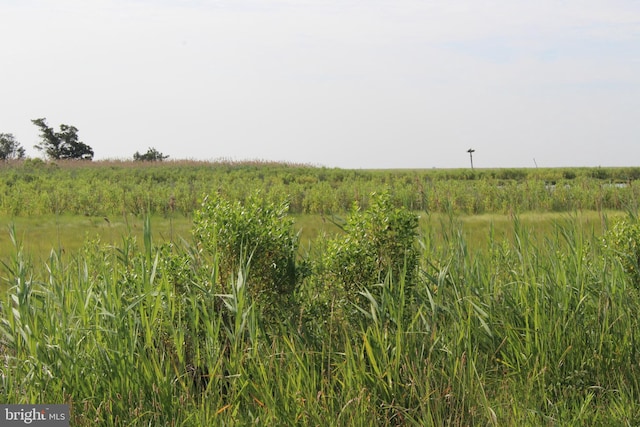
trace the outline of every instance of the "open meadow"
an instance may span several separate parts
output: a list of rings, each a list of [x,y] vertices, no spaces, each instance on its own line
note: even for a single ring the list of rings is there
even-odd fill
[[[500,425],[640,425],[640,362],[636,337],[640,320],[640,224],[637,220],[640,168],[497,169],[493,170],[347,170],[272,163],[136,162],[46,162],[34,160],[0,164],[0,403],[69,403],[73,425],[367,425]]]

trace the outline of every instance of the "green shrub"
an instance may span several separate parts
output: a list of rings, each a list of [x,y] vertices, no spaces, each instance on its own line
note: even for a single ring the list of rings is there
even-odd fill
[[[406,271],[404,277],[408,285],[412,282],[418,261],[418,253],[415,245],[418,223],[418,216],[404,208],[396,208],[393,203],[389,193],[373,194],[370,207],[363,212],[355,203],[344,227],[345,234],[329,241],[325,254],[326,260],[324,264],[330,280],[343,286],[349,294],[362,287],[380,283],[389,272],[395,277]]]
[[[604,239],[604,243],[606,250],[613,254],[621,263],[626,273],[636,288],[640,288],[640,273],[639,269],[640,263],[640,221],[635,217],[630,219],[622,220],[615,223],[606,233]]]
[[[214,196],[205,198],[200,209],[195,212],[193,230],[197,245],[207,254],[218,258],[214,264],[219,267],[219,277],[221,284],[235,283],[233,279],[248,261],[249,266],[248,279],[248,293],[251,298],[265,308],[290,302],[301,278],[296,263],[299,241],[298,236],[293,229],[294,219],[287,216],[288,206],[287,202],[277,203],[262,200],[257,193],[250,196],[245,203],[229,201],[219,196]],[[222,292],[230,294],[230,290],[222,288]]]
[[[593,178],[601,180],[606,180],[610,178],[610,170],[601,168],[602,167],[597,167],[599,168],[595,168],[591,169],[589,175]]]
[[[499,169],[496,175],[496,179],[523,181],[527,178],[527,171],[523,169]]]

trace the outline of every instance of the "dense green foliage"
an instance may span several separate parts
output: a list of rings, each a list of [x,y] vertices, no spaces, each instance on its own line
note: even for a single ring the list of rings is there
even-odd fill
[[[166,160],[169,156],[162,153],[154,148],[148,148],[147,152],[143,154],[137,151],[134,153],[133,158],[134,161],[162,161]]]
[[[21,145],[15,138],[13,134],[7,133],[0,133],[0,160],[3,161],[21,159],[25,157],[25,149]]]
[[[471,253],[454,214],[438,228],[418,228],[414,214],[402,207],[397,194],[382,192],[372,197],[369,204],[350,211],[343,236],[318,239],[307,256],[291,258],[296,244],[284,203],[250,195],[237,202],[220,194],[207,198],[194,215],[193,240],[155,245],[147,219],[141,241],[126,235],[118,246],[90,240],[77,255],[53,251],[44,268],[34,265],[13,232],[15,253],[4,266],[2,278],[10,287],[0,306],[0,403],[70,403],[73,425],[437,425],[635,425],[640,423],[640,377],[636,339],[640,318],[640,292],[624,255],[635,256],[636,246],[626,244],[638,225],[630,219],[620,231],[603,240],[572,218],[556,226],[555,232],[540,239],[514,216],[510,240],[491,232],[481,250]],[[286,310],[273,317],[272,300],[256,290],[279,286],[281,277],[289,277],[294,285],[276,288],[289,299]],[[268,263],[279,258],[306,272],[292,276]],[[340,271],[345,255],[348,269]]]
[[[640,168],[517,169],[489,170],[347,170],[295,165],[258,163],[132,162],[69,162],[47,163],[34,159],[0,165],[0,215],[16,216],[58,214],[101,216],[180,213],[189,216],[198,208],[203,195],[216,192],[232,200],[245,201],[250,194],[260,191],[264,199],[274,202],[287,199],[290,213],[315,214],[346,213],[356,200],[362,208],[368,207],[370,194],[388,189],[403,207],[416,211],[474,214],[488,213],[561,212],[580,210],[625,210],[635,208],[640,195]]]
[[[40,130],[40,134],[41,142],[34,147],[43,152],[49,159],[58,160],[64,160],[68,159],[75,160],[92,160],[94,155],[93,149],[89,146],[79,140],[78,133],[78,129],[74,126],[61,124],[59,132],[48,126],[44,118],[31,120]]]
[[[277,204],[263,201],[257,193],[250,196],[245,203],[230,201],[218,196],[207,197],[203,202],[202,207],[195,212],[193,232],[198,247],[204,257],[210,259],[209,264],[218,267],[218,276],[223,284],[233,283],[233,279],[249,260],[250,268],[248,272],[251,284],[248,291],[251,298],[272,311],[281,311],[290,308],[288,304],[302,278],[300,270],[296,265],[296,258],[298,254],[298,237],[293,227],[294,221],[287,215],[288,207],[286,203]],[[229,293],[230,289],[222,287],[221,292]]]
[[[612,255],[620,261],[625,271],[635,286],[640,290],[640,223],[637,218],[633,217],[630,219],[626,219],[618,221],[609,229],[604,238],[605,245],[608,250],[610,255]]]
[[[344,226],[344,234],[329,240],[324,256],[324,269],[327,273],[326,281],[339,284],[350,294],[357,292],[361,286],[383,282],[386,275],[391,273],[395,278],[403,275],[408,283],[412,283],[415,276],[418,256],[416,242],[418,222],[418,215],[405,209],[395,207],[389,193],[374,194],[369,208],[362,212],[355,203]]]

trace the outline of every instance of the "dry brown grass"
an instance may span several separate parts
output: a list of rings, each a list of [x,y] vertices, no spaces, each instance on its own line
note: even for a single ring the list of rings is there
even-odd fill
[[[149,162],[126,159],[106,159],[89,161],[77,160],[42,160],[37,159],[15,160],[0,162],[0,168],[4,167],[9,168],[21,167],[28,163],[35,164],[39,164],[40,162],[44,165],[70,169],[75,168],[90,168],[113,167],[124,168],[153,167],[157,168],[166,167],[204,167],[208,166],[213,167],[219,166],[232,167],[244,167],[248,166],[255,167],[318,167],[313,165],[282,161],[274,161],[257,159],[237,160],[227,159],[223,158],[211,160],[183,159],[169,159],[162,161]]]

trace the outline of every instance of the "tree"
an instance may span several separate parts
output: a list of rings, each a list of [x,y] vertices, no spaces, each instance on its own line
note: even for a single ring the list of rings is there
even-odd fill
[[[47,125],[45,118],[31,120],[40,130],[41,143],[34,147],[41,151],[44,151],[48,158],[53,159],[69,159],[92,160],[94,155],[93,149],[79,140],[77,135],[78,131],[77,127],[61,124],[60,127],[60,132],[56,132]]]
[[[21,159],[25,157],[25,149],[22,147],[11,133],[0,133],[0,160],[6,161],[7,160],[17,159]]]
[[[170,156],[164,155],[160,152],[154,148],[149,148],[145,154],[140,154],[137,150],[133,157],[134,161],[162,161]]]

